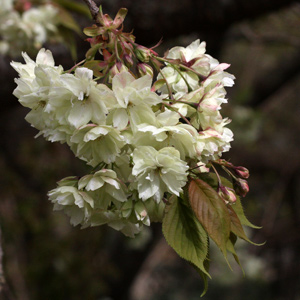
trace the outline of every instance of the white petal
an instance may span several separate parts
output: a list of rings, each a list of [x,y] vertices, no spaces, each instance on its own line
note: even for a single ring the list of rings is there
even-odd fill
[[[74,126],[77,128],[87,124],[91,119],[92,115],[92,109],[91,105],[90,105],[77,101],[72,108],[68,117],[68,121]]]
[[[129,121],[128,116],[126,109],[120,108],[118,110],[117,108],[113,114],[113,123],[114,127],[118,128],[120,130],[124,129],[128,124]]]
[[[55,63],[54,62],[53,56],[50,50],[46,50],[43,48],[42,48],[37,55],[36,59],[36,63],[39,64],[46,65],[54,67]]]

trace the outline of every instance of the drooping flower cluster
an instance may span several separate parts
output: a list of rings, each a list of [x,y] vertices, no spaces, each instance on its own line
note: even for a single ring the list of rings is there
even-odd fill
[[[50,50],[41,49],[34,62],[26,53],[22,53],[25,63],[11,62],[12,67],[20,74],[14,94],[22,105],[30,109],[25,119],[35,127],[48,141],[66,143],[76,156],[93,168],[90,174],[79,177],[71,176],[60,180],[57,187],[48,193],[49,199],[54,205],[54,209],[64,211],[70,218],[72,224],[86,227],[106,224],[132,238],[152,222],[162,222],[162,230],[167,241],[176,252],[195,266],[206,282],[208,275],[209,237],[214,241],[227,259],[227,251],[231,252],[239,264],[234,248],[234,243],[238,237],[250,242],[241,225],[254,226],[245,217],[239,196],[244,197],[249,190],[247,180],[249,173],[247,169],[222,159],[222,153],[229,150],[234,134],[226,126],[231,121],[221,115],[221,105],[227,102],[225,88],[234,85],[234,76],[224,71],[230,66],[219,62],[206,53],[204,42],[196,40],[187,47],[174,47],[161,57],[153,50],[137,44],[132,33],[124,33],[122,24],[127,13],[127,9],[120,9],[114,20],[102,12],[101,6],[97,13],[91,9],[96,25],[83,29],[92,47],[87,51],[85,59],[66,72],[62,66],[56,66]],[[232,182],[219,175],[218,169],[226,172]]]
[[[49,50],[41,49],[34,62],[26,53],[22,54],[26,64],[12,62],[12,66],[19,74],[14,94],[22,105],[31,109],[25,118],[49,141],[67,143],[76,156],[94,168],[92,173],[81,178],[71,177],[61,180],[57,188],[49,192],[49,197],[57,210],[63,210],[70,216],[72,225],[80,224],[84,227],[106,224],[132,237],[152,221],[161,221],[164,213],[166,204],[172,196],[182,197],[192,177],[208,172],[212,162],[223,167],[238,184],[240,177],[245,181],[246,176],[235,176],[236,167],[220,158],[223,152],[228,151],[233,137],[232,131],[225,126],[230,122],[227,118],[223,119],[220,113],[221,105],[227,102],[225,87],[233,86],[234,76],[224,71],[229,65],[220,63],[205,52],[205,43],[197,40],[186,47],[173,47],[163,59],[152,50],[135,43],[132,34],[123,33],[120,28],[127,11],[121,8],[114,21],[100,11],[98,17],[99,25],[84,29],[85,33],[90,36],[91,49],[87,52],[83,66],[77,65],[69,71],[64,71],[63,66],[56,66],[52,54]],[[217,191],[225,203],[235,203],[234,193],[219,180]],[[246,194],[247,183],[242,189],[241,184],[236,188],[242,196]],[[103,61],[94,58],[98,51],[103,57]],[[156,76],[149,62],[158,71]],[[8,11],[13,6],[9,5],[5,7]]]
[[[164,78],[171,88],[168,90],[165,83],[156,93],[152,89],[153,79],[149,74],[136,78],[131,72],[123,71],[113,76],[111,86],[97,82],[93,76],[93,71],[84,67],[77,67],[74,72],[64,72],[63,66],[56,66],[50,50],[40,49],[35,62],[23,53],[25,64],[12,61],[12,65],[21,77],[16,80],[17,86],[14,93],[22,105],[31,109],[26,118],[47,140],[67,143],[75,155],[93,167],[101,166],[100,171],[78,179],[74,178],[60,181],[59,187],[49,192],[50,199],[55,205],[55,209],[65,210],[74,225],[93,226],[105,223],[131,236],[138,232],[143,224],[150,225],[149,215],[155,215],[155,219],[161,219],[164,206],[164,198],[173,195],[179,196],[187,182],[189,168],[198,163],[206,164],[210,159],[216,159],[225,151],[229,150],[232,133],[226,126],[229,120],[221,118],[220,105],[226,102],[224,86],[232,86],[234,76],[223,72],[224,66],[204,53],[204,44],[196,41],[186,48],[176,47],[170,50],[167,58],[178,59],[194,68],[190,61],[194,61],[196,71],[201,77],[189,70],[178,73],[171,63],[167,63],[158,76],[158,80]],[[194,78],[199,78],[194,84]]]
[[[13,57],[21,55],[21,51],[33,52],[33,49],[37,50],[41,48],[44,43],[49,41],[56,42],[62,42],[62,38],[59,32],[58,27],[60,24],[59,10],[61,9],[58,5],[54,4],[49,0],[40,2],[28,0],[0,0],[0,54],[5,55],[9,55]]]

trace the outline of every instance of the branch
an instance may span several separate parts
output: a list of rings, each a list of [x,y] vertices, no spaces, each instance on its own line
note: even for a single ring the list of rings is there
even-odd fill
[[[96,4],[93,0],[83,0],[87,5],[89,9],[93,19],[97,24],[97,17],[99,10],[98,6]]]

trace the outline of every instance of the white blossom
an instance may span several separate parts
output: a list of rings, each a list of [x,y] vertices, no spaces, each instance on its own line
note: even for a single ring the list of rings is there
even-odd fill
[[[77,67],[67,72],[60,66],[56,66],[50,50],[40,49],[35,61],[23,52],[24,63],[12,62],[13,68],[18,72],[19,76],[14,94],[22,105],[30,109],[25,119],[39,130],[39,134],[51,141],[66,142],[76,156],[94,168],[92,172],[80,178],[69,177],[60,181],[57,188],[50,191],[48,195],[56,210],[61,210],[71,217],[71,224],[86,227],[106,224],[132,238],[151,222],[162,221],[166,200],[173,195],[180,197],[187,185],[189,170],[200,173],[208,172],[209,161],[221,158],[222,153],[230,150],[230,143],[233,139],[233,133],[227,126],[231,120],[221,117],[221,106],[227,102],[225,87],[232,86],[234,82],[234,76],[225,72],[229,65],[220,63],[205,52],[205,43],[198,40],[187,47],[174,47],[169,52],[166,58],[175,60],[181,64],[166,63],[157,79],[167,79],[168,85],[164,84],[156,93],[152,88],[153,79],[149,74],[136,79],[128,70],[109,74],[107,83],[98,83],[91,70],[85,67]],[[32,13],[32,20],[39,17]],[[56,30],[49,25],[48,30]]]
[[[179,196],[182,191],[182,187],[186,184],[187,178],[187,172],[188,167],[186,162],[180,159],[180,152],[172,147],[166,147],[158,151],[150,146],[140,146],[135,149],[132,155],[134,165],[131,173],[136,176],[138,192],[141,199],[146,200],[153,196],[158,203],[162,198],[165,191]]]
[[[119,131],[111,126],[103,125],[88,124],[88,125],[82,127],[75,131],[73,136],[71,138],[71,148],[75,155],[84,160],[89,164],[94,167],[98,165],[99,163],[104,162],[108,164],[115,161],[116,157],[121,151],[121,149],[125,144],[124,140]]]
[[[75,187],[71,186],[60,186],[48,192],[49,199],[54,205],[54,210],[63,210],[70,218],[71,224],[75,226],[79,224],[83,224],[89,220],[92,210],[94,206],[94,200],[86,192],[80,191]]]
[[[16,56],[20,55],[21,51],[29,50],[33,48],[38,49],[51,37],[55,40],[59,40],[60,36],[57,29],[58,21],[58,9],[53,5],[45,3],[38,6],[30,8],[21,13],[15,9],[11,0],[1,1],[5,3],[0,7],[0,37],[1,35],[0,48],[1,54],[8,54],[11,56]]]
[[[127,126],[129,121],[134,131],[134,127],[141,123],[147,122],[151,123],[156,119],[151,107],[162,102],[161,98],[155,93],[151,91],[152,79],[148,74],[140,78],[136,79],[128,72],[121,72],[113,77],[112,84],[112,90],[117,100],[115,108],[116,109],[111,112],[113,125],[119,129],[123,129]]]

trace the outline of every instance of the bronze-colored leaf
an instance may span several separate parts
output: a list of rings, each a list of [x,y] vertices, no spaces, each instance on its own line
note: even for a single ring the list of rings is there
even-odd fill
[[[212,239],[221,250],[226,258],[226,245],[229,238],[230,232],[230,218],[228,210],[225,204],[214,189],[209,185],[205,182],[199,179],[192,179],[189,185],[189,201],[191,205],[193,211],[199,221]]]

